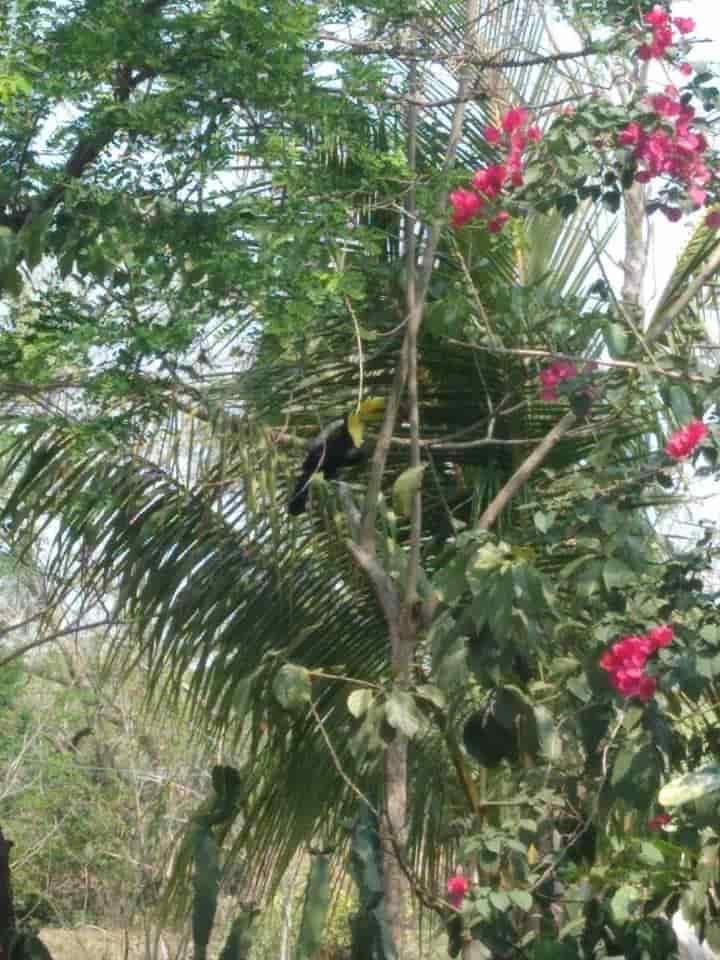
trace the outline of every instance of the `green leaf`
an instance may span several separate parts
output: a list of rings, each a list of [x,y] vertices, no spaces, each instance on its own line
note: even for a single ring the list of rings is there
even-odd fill
[[[513,904],[523,911],[527,912],[531,910],[533,906],[533,897],[527,890],[509,890],[508,895]]]
[[[638,905],[642,900],[642,896],[639,890],[631,885],[627,884],[620,887],[611,899],[610,906],[613,918],[616,923],[623,925],[633,916]]]
[[[701,798],[720,789],[720,765],[710,765],[696,771],[685,774],[672,780],[661,789],[658,795],[658,801],[663,806],[670,807],[679,806]]]
[[[556,518],[556,513],[553,511],[544,512],[540,511],[536,511],[533,518],[536,529],[541,533],[547,533],[551,528]]]
[[[32,217],[29,226],[22,229],[18,238],[21,246],[25,249],[25,256],[28,266],[32,269],[40,263],[44,252],[47,232],[54,215],[53,208]]]
[[[388,697],[386,704],[386,720],[394,729],[398,729],[410,739],[416,735],[423,725],[423,719],[417,708],[413,696],[405,691],[399,690],[393,690]]]
[[[399,516],[408,517],[412,509],[412,500],[421,487],[423,474],[428,464],[408,468],[399,475],[393,485],[392,497],[394,510]]]
[[[659,866],[664,864],[664,856],[660,849],[652,843],[646,841],[642,841],[640,847],[640,854],[642,861],[650,866]]]
[[[365,714],[374,701],[375,697],[374,692],[366,688],[353,690],[348,696],[347,701],[348,710],[354,717],[359,718]]]
[[[685,389],[677,384],[673,384],[669,389],[670,405],[673,412],[679,423],[684,424],[693,419],[694,413],[692,405]]]
[[[416,692],[418,696],[431,702],[440,710],[444,710],[447,705],[447,699],[445,693],[437,686],[430,684],[424,684],[417,687]]]
[[[500,890],[494,890],[490,892],[489,897],[490,901],[497,911],[504,912],[511,908],[512,902],[507,892]]]
[[[631,585],[637,581],[637,575],[624,563],[616,558],[611,558],[603,565],[603,580],[608,590],[616,588],[620,588]]]
[[[311,702],[312,688],[310,675],[305,668],[292,664],[286,664],[278,671],[273,681],[273,692],[280,705],[285,709],[291,711],[296,710]]]
[[[618,323],[609,323],[606,329],[605,335],[609,351],[612,358],[616,358],[624,356],[628,349],[629,345],[629,337],[625,327]]]

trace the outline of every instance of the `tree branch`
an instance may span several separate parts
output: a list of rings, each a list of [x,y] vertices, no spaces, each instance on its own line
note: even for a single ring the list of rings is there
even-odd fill
[[[408,352],[411,326],[416,337],[421,323],[438,245],[447,206],[447,199],[444,194],[437,204],[434,219],[429,232],[420,267],[419,275],[416,279],[414,309],[408,316],[407,327],[391,392],[386,407],[385,417],[373,454],[363,512],[360,544],[364,551],[373,553],[375,548],[375,525],[382,480],[408,370]],[[444,160],[441,173],[446,173],[452,168],[461,137],[466,105],[465,97],[471,81],[472,69],[466,62],[461,70],[458,86],[458,102],[455,107]],[[474,26],[477,22],[479,14],[479,0],[468,0],[464,43],[466,56],[470,55],[475,43]]]
[[[479,529],[487,530],[491,528],[504,508],[538,468],[553,448],[572,427],[577,421],[577,417],[572,411],[568,411],[548,433],[502,488],[488,506],[479,519],[477,525]]]
[[[105,620],[84,624],[77,624],[60,630],[46,636],[41,637],[20,646],[11,651],[0,659],[0,668],[23,656],[30,651],[53,642],[69,635],[82,631],[97,629],[101,627],[112,625],[117,621]]]

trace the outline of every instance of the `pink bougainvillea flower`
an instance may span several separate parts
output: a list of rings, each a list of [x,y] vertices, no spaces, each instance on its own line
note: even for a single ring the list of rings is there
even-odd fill
[[[490,198],[497,196],[501,191],[506,180],[507,176],[507,167],[501,163],[476,172],[472,181],[474,188]]]
[[[506,111],[500,119],[499,125],[485,128],[484,135],[487,142],[502,149],[504,154],[500,163],[477,170],[472,178],[471,185],[473,190],[461,189],[450,195],[453,211],[452,222],[454,226],[461,226],[480,214],[480,207],[488,201],[497,201],[484,207],[481,215],[490,233],[499,233],[510,218],[510,214],[500,208],[502,195],[524,185],[524,160],[523,153],[529,143],[538,141],[542,135],[538,126],[528,126],[529,112],[525,107],[516,106]]]
[[[684,62],[678,66],[679,71],[685,76],[691,76],[693,72],[693,68],[691,64]]]
[[[652,647],[652,651],[669,646],[674,638],[674,632],[672,626],[668,625],[653,628],[645,634]]]
[[[658,115],[666,117],[672,117],[679,116],[681,112],[681,105],[676,98],[666,93],[654,95],[648,98],[648,103]]]
[[[706,217],[704,221],[706,226],[714,229],[720,227],[720,210],[716,210],[710,212]]]
[[[657,650],[670,644],[674,636],[672,627],[668,625],[654,627],[644,635],[629,635],[623,637],[602,654],[599,660],[599,666],[609,674],[610,685],[624,698],[636,698],[645,703],[654,696],[657,688],[657,680],[645,672],[647,661]]]
[[[501,232],[506,223],[510,219],[510,214],[506,211],[500,211],[493,219],[488,222],[487,228],[489,232],[495,234]]]
[[[680,33],[685,35],[694,32],[696,28],[696,24],[693,18],[686,17],[675,17],[672,21]]]
[[[618,134],[618,143],[623,146],[634,146],[638,145],[643,137],[643,130],[637,122],[631,122]]]
[[[673,459],[680,460],[689,456],[708,434],[708,428],[701,420],[695,419],[685,426],[674,432],[668,440],[665,447],[665,453]]]
[[[698,208],[704,204],[707,197],[707,192],[699,187],[693,185],[688,191],[688,195],[693,204]]]
[[[564,380],[572,380],[578,376],[578,370],[576,364],[570,361],[558,360],[540,372],[539,377],[541,384],[541,390],[540,395],[542,400],[548,402],[556,402],[558,398],[557,386]]]
[[[447,886],[450,902],[455,909],[459,909],[465,896],[468,893],[470,885],[468,880],[461,872],[457,872],[449,878]]]
[[[682,215],[682,211],[678,208],[671,207],[667,206],[662,206],[662,212],[670,222],[677,222],[681,219]]]
[[[671,822],[671,815],[664,813],[660,813],[649,819],[647,823],[647,829],[651,831],[658,831],[660,830]]]
[[[659,5],[657,4],[653,6],[652,10],[643,15],[643,19],[644,23],[654,28],[663,26],[667,24],[669,20],[669,14]]]
[[[454,227],[458,227],[462,226],[474,218],[480,212],[484,200],[473,191],[462,188],[450,193],[450,201],[453,209],[453,213],[451,222]]]
[[[527,109],[520,107],[515,107],[507,111],[501,119],[501,124],[502,128],[505,132],[510,134],[522,127],[526,124],[528,117],[528,113]]]

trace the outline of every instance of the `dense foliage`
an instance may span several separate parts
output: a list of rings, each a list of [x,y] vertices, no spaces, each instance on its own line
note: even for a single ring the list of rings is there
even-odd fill
[[[268,894],[304,845],[346,856],[349,824],[381,832],[362,846],[382,859],[384,903],[362,893],[356,933],[380,960],[402,950],[402,902],[407,890],[447,922],[451,953],[477,946],[496,957],[670,957],[676,947],[667,918],[679,905],[716,942],[718,740],[715,734],[720,625],[709,578],[714,552],[712,530],[692,526],[689,540],[661,533],[690,476],[715,476],[717,370],[708,333],[720,247],[715,231],[720,187],[711,133],[718,95],[711,72],[692,67],[694,23],[663,6],[579,2],[562,8],[578,29],[577,48],[559,51],[551,24],[523,0],[486,11],[474,4],[323,4],[99,0],[68,5],[15,3],[3,38],[0,207],[4,429],[5,534],[18,556],[32,544],[46,568],[49,607],[80,624],[109,607],[118,626],[115,656],[144,664],[153,702],[184,707],[192,721],[222,736],[228,767],[240,767],[238,798],[219,821],[194,821],[197,857],[242,856],[254,895]],[[368,397],[383,397],[384,421],[364,425],[369,459],[307,480],[308,511],[287,514],[308,438],[361,410]],[[648,218],[664,227],[702,208],[694,233],[651,312],[644,299]],[[177,890],[194,870],[190,854],[177,865]],[[676,83],[654,80],[666,68]]]

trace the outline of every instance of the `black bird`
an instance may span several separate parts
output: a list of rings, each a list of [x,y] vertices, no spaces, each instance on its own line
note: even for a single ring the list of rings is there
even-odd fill
[[[321,433],[310,442],[303,464],[288,506],[290,514],[295,515],[301,514],[306,509],[309,485],[314,474],[320,472],[326,480],[336,479],[341,468],[359,462],[363,457],[362,445],[365,423],[375,418],[384,408],[384,401],[380,398],[373,398],[362,402],[357,410],[353,411],[344,418],[333,422]]]

